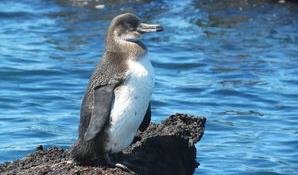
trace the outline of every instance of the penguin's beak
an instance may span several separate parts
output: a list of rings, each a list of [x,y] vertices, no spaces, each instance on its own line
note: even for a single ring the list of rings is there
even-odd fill
[[[137,26],[137,31],[141,33],[156,32],[158,32],[163,31],[163,27],[157,24],[150,24],[140,23],[138,27]]]

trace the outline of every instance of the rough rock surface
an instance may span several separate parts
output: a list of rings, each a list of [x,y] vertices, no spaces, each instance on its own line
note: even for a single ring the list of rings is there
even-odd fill
[[[151,123],[147,130],[142,133],[139,133],[136,137],[133,144],[124,151],[123,154],[117,156],[116,159],[129,167],[130,171],[124,171],[118,168],[113,168],[102,166],[95,162],[92,166],[79,166],[71,161],[69,151],[56,147],[45,150],[41,147],[38,147],[37,151],[29,155],[25,158],[6,163],[0,165],[0,174],[23,174],[42,175],[71,174],[85,175],[98,174],[129,175],[133,174],[152,175],[158,174],[163,175],[185,175],[193,174],[194,170],[198,165],[196,161],[196,149],[194,144],[200,140],[204,132],[204,127],[206,119],[203,117],[197,117],[184,114],[176,114],[171,116],[159,124],[155,124]]]

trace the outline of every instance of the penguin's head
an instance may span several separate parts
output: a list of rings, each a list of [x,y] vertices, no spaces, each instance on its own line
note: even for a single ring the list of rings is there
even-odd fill
[[[139,40],[144,33],[155,32],[163,31],[163,29],[160,25],[154,24],[149,24],[141,23],[141,20],[135,15],[130,13],[126,13],[115,17],[112,21],[108,30],[107,37],[107,44],[111,44],[112,43],[118,45],[123,45],[140,44]]]

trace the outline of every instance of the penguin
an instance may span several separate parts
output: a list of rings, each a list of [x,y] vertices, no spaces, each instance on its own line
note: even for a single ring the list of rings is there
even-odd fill
[[[105,50],[101,59],[91,77],[81,105],[78,140],[71,149],[71,156],[73,160],[79,164],[88,164],[95,160],[103,160],[107,165],[127,169],[125,165],[115,162],[111,159],[111,155],[119,153],[130,145],[139,130],[144,131],[150,123],[151,117],[151,109],[150,100],[154,85],[154,71],[150,60],[147,56],[147,48],[141,40],[141,36],[146,33],[163,31],[162,26],[155,24],[150,24],[142,23],[139,17],[131,13],[125,13],[114,18],[111,22],[106,35]]]

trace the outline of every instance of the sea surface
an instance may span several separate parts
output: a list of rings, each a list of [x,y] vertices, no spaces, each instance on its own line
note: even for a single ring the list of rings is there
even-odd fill
[[[155,68],[156,84],[152,100],[153,122],[159,122],[171,114],[179,112],[208,117],[205,134],[197,146],[197,159],[201,164],[194,174],[222,175],[291,175],[298,174],[298,4],[290,2],[280,3],[273,0],[161,0],[107,0],[103,1],[73,0],[0,0],[0,162],[10,161],[22,157],[31,152],[39,145],[52,146],[57,145],[67,148],[76,141],[80,104],[90,76],[104,49],[104,38],[109,23],[114,16],[126,12],[133,12],[149,23],[159,23],[165,28],[164,32],[146,35],[143,39],[149,50],[149,54]]]

